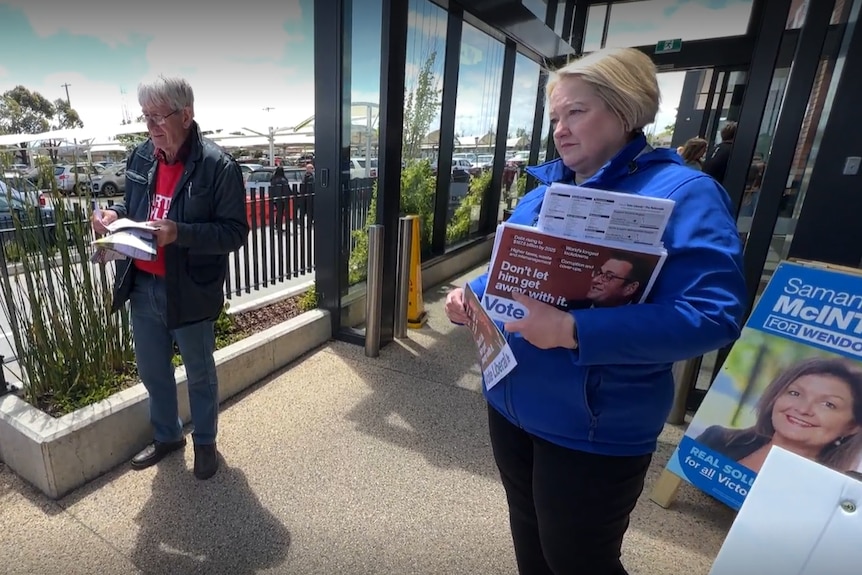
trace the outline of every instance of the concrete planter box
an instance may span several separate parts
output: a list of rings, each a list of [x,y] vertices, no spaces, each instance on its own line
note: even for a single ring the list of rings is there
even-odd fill
[[[147,394],[142,384],[137,384],[102,401],[55,419],[11,394],[0,399],[0,459],[20,476],[51,498],[59,498],[129,459],[151,440]],[[327,342],[332,337],[329,312],[313,310],[215,352],[220,388],[220,402],[225,400],[275,372],[307,352]],[[185,423],[189,421],[187,386],[184,367],[176,370],[181,417]]]

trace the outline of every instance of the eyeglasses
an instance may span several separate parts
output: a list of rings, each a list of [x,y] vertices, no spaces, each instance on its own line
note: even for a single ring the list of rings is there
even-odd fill
[[[160,126],[164,124],[168,118],[179,112],[181,110],[175,110],[170,113],[166,115],[152,114],[143,114],[142,116],[146,124],[152,124]]]
[[[608,282],[615,280],[620,280],[624,282],[624,283],[628,283],[632,281],[630,278],[619,276],[610,272],[599,269],[593,269],[591,273],[593,278],[601,278],[603,281]]]

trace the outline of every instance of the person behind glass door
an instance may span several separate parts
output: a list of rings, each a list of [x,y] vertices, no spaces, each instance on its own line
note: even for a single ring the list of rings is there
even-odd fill
[[[711,176],[723,185],[729,159],[733,145],[737,129],[737,123],[732,121],[727,123],[722,128],[720,132],[722,141],[715,149],[711,157],[705,161],[703,168],[703,172]]]
[[[620,548],[674,396],[672,363],[712,351],[733,342],[739,335],[746,294],[739,238],[727,194],[711,177],[684,167],[676,151],[649,147],[642,128],[654,121],[660,100],[655,66],[649,57],[635,49],[602,49],[551,73],[546,90],[555,146],[561,158],[527,170],[541,184],[522,198],[508,221],[535,227],[547,187],[556,182],[672,199],[676,203],[662,239],[669,255],[645,303],[565,311],[517,293],[512,296],[527,308],[527,318],[501,325],[518,365],[491,390],[482,387],[487,401],[491,447],[507,497],[512,538],[519,572],[523,575],[555,574],[624,575]],[[465,324],[464,291],[460,286],[447,295],[445,310],[450,321]],[[488,279],[487,273],[469,283],[478,297],[483,298]]]
[[[703,161],[707,148],[707,141],[699,136],[688,140],[684,145],[680,154],[686,166],[699,170],[703,170]]]
[[[173,365],[174,343],[178,346],[187,376],[194,448],[194,476],[202,480],[212,477],[220,467],[216,445],[218,410],[218,381],[213,354],[215,347],[214,321],[222,311],[228,255],[242,246],[249,231],[246,215],[244,183],[239,165],[212,142],[204,138],[194,118],[194,93],[186,79],[161,77],[138,86],[138,99],[151,137],[132,151],[127,162],[124,200],[92,217],[92,226],[97,235],[106,233],[106,226],[120,218],[152,222],[157,229],[157,260],[118,260],[112,305],[114,313],[129,301],[138,374],[149,395],[154,441],[131,459],[133,469],[144,469],[161,461],[166,455],[187,445],[178,413],[178,397]]]

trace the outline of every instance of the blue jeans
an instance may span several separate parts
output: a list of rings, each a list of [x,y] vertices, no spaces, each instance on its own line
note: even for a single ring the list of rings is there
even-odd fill
[[[130,299],[131,318],[138,372],[150,398],[150,420],[154,430],[154,440],[167,443],[182,439],[182,425],[178,412],[177,388],[172,361],[176,341],[186,370],[191,417],[194,428],[192,435],[195,445],[215,444],[218,415],[218,382],[213,354],[215,349],[214,321],[204,321],[171,330],[166,325],[166,287],[163,279],[137,270]]]

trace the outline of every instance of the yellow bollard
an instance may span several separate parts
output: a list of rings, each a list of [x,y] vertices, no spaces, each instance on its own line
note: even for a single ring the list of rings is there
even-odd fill
[[[412,232],[410,264],[407,321],[407,327],[413,329],[419,329],[425,325],[427,318],[427,314],[424,307],[424,303],[422,286],[420,220],[417,215],[412,218]]]

